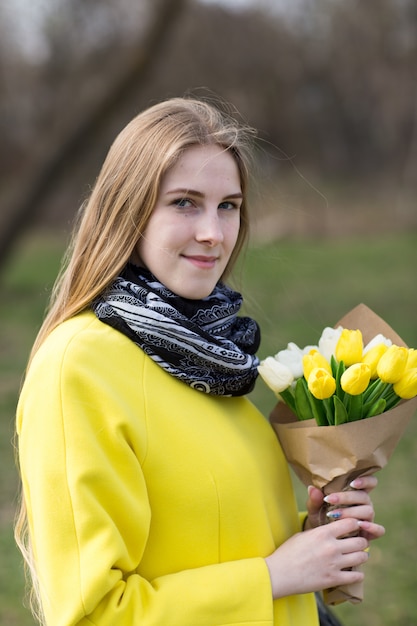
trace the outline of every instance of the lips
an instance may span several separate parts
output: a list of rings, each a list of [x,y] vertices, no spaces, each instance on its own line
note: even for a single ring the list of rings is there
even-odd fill
[[[196,256],[185,255],[184,258],[197,267],[204,269],[210,269],[214,267],[219,257],[211,256],[194,255]]]

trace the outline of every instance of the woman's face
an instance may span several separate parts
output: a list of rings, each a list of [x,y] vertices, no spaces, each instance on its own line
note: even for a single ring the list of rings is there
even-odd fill
[[[137,262],[149,269],[156,278],[173,292],[185,298],[200,299],[209,295],[224,272],[237,240],[240,226],[240,210],[242,195],[239,171],[234,158],[217,145],[189,147],[177,162],[163,177],[156,204],[145,230],[135,249]]]

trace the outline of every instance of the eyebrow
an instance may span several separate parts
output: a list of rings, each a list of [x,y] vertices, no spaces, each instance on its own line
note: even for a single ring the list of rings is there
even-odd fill
[[[173,194],[190,195],[196,196],[202,198],[205,196],[202,192],[188,188],[177,188],[172,190],[169,190],[165,193],[169,194]],[[224,198],[243,198],[243,194],[240,192],[236,192],[238,193],[233,193],[225,195]]]

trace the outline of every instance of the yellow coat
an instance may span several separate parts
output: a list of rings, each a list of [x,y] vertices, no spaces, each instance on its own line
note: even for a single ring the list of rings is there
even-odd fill
[[[52,626],[317,626],[314,595],[292,596],[273,602],[268,571],[263,558],[299,529],[299,520],[287,466],[276,438],[267,421],[246,398],[213,397],[194,390],[165,372],[126,337],[98,320],[90,311],[61,324],[47,339],[33,361],[22,391],[18,412],[19,449],[24,492],[27,503],[30,529],[47,621]]]

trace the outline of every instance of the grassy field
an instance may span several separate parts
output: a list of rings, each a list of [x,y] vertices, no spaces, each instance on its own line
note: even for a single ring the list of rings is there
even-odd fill
[[[332,325],[357,303],[363,302],[389,322],[409,345],[417,348],[417,292],[416,288],[417,234],[395,235],[385,237],[292,242],[284,241],[248,250],[239,283],[247,297],[246,311],[260,320],[263,333],[260,355],[272,354],[292,340],[302,345],[316,342],[324,326]],[[24,582],[20,557],[13,543],[12,528],[18,482],[14,464],[12,443],[14,411],[20,382],[29,349],[41,320],[49,291],[58,268],[63,243],[45,235],[33,235],[22,243],[3,278],[0,312],[0,457],[1,461],[0,488],[0,624],[7,626],[33,626],[33,622],[22,603]],[[388,529],[385,537],[372,547],[370,560],[366,567],[365,600],[360,606],[342,605],[336,611],[346,625],[389,626],[410,626],[417,623],[417,604],[415,600],[417,573],[414,560],[417,554],[417,504],[413,478],[417,456],[417,416],[415,416],[389,464],[379,475],[379,486],[373,495],[378,519]],[[272,394],[260,381],[253,393],[254,401],[266,415],[275,403]],[[300,506],[304,505],[305,489],[294,479]]]

